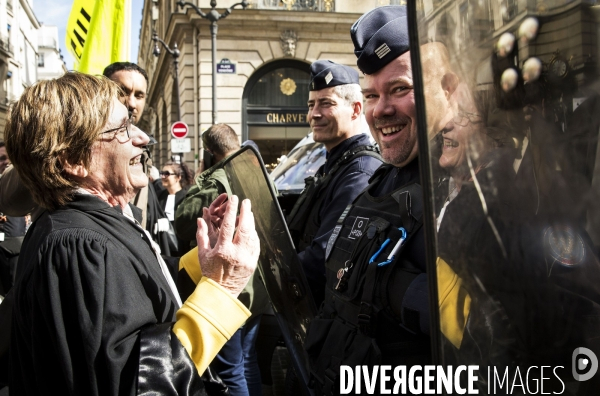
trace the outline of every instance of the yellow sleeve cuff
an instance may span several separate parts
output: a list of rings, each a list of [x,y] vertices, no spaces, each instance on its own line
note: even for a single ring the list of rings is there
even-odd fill
[[[202,276],[196,288],[177,313],[177,320],[174,325],[173,331],[186,350],[196,366],[200,376],[222,347],[250,316],[250,312],[240,301],[236,299],[226,290],[212,280]]]
[[[198,254],[198,247],[195,247],[180,258],[179,265],[179,270],[185,269],[189,276],[192,281],[197,285],[202,277],[202,272],[199,261]]]

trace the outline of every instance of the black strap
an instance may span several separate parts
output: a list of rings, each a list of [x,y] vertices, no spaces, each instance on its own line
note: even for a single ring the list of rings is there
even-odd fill
[[[388,288],[389,282],[392,277],[390,276],[398,262],[402,261],[403,267],[406,271],[401,283],[393,290],[396,295],[404,295],[410,286],[412,282],[421,272],[415,265],[406,260],[398,259],[391,263],[390,264],[386,275],[382,276],[381,295],[381,299],[383,303],[384,309],[388,315],[400,323],[402,323],[402,318],[394,313],[390,307]],[[416,234],[423,225],[423,221],[417,221],[411,233],[408,237],[403,246],[404,247],[412,235]],[[419,324],[417,319],[417,326],[416,328],[405,323],[405,328],[415,333],[419,330]]]
[[[369,145],[361,145],[363,146],[358,146],[353,149],[346,151],[334,164],[328,173],[323,176],[321,183],[321,189],[325,189],[333,177],[333,176],[342,166],[358,157],[365,156],[370,156],[378,159],[383,162],[382,158],[377,147]],[[324,166],[318,170],[321,171]]]
[[[377,272],[378,264],[374,262],[369,264],[366,273],[364,286],[360,304],[360,310],[357,318],[360,330],[366,335],[373,337],[376,332],[376,315],[378,313],[373,304],[376,294]],[[407,231],[407,237],[396,254],[396,259],[391,263],[385,267],[389,274],[401,260],[402,253],[405,247],[412,237],[418,231],[422,225],[422,215],[417,219],[411,215],[412,210],[410,194],[399,194],[405,201],[400,200],[401,214],[403,226]],[[397,243],[402,233],[391,233],[390,238],[391,242]],[[384,287],[380,288],[385,292],[387,289],[387,283],[389,276],[384,278]],[[411,224],[409,229],[407,228],[404,215]],[[403,292],[406,292],[411,282],[409,282]],[[385,299],[385,295],[381,298]],[[415,199],[415,202],[420,200]]]
[[[358,320],[359,328],[363,334],[373,337],[376,331],[375,324],[376,323],[375,316],[377,313],[373,306],[373,302],[375,294],[377,271],[377,263],[368,264],[368,265],[365,277],[365,281],[360,304],[360,310],[358,316]]]
[[[370,145],[362,145],[354,148],[343,153],[342,155],[336,162],[328,173],[328,175],[334,174],[341,166],[350,161],[358,157],[363,156],[370,156],[378,159],[383,162],[383,159],[380,154],[378,147]]]
[[[288,228],[291,230],[299,230],[304,228],[309,215],[316,206],[316,201],[320,194],[320,192],[325,190],[333,178],[333,176],[342,166],[358,157],[365,156],[370,156],[383,161],[380,155],[377,147],[369,145],[362,145],[354,148],[343,153],[341,157],[336,161],[328,173],[324,175],[324,165],[322,165],[314,176],[305,179],[305,187],[300,197],[299,197],[287,218]]]
[[[402,220],[403,226],[409,234],[412,233],[414,227],[422,218],[423,209],[422,206],[422,191],[421,187],[418,183],[414,183],[403,189],[392,194],[392,197],[399,203],[399,214]]]

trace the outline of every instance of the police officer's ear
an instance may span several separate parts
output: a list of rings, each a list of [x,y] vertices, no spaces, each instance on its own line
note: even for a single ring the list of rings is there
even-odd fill
[[[442,78],[442,89],[444,90],[445,94],[447,100],[449,100],[452,94],[453,94],[457,87],[459,83],[459,79],[457,75],[456,74],[452,72],[447,72]]]
[[[363,103],[358,101],[353,103],[353,109],[352,120],[355,120],[359,118],[362,114],[363,110]]]

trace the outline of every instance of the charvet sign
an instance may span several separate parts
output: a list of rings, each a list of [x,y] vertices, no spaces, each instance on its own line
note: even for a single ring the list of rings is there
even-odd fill
[[[301,109],[287,109],[283,110],[273,109],[253,109],[248,111],[248,123],[254,125],[271,125],[304,126],[308,125],[307,118],[307,110]]]
[[[267,113],[266,118],[267,123],[306,123],[306,114],[282,113]]]

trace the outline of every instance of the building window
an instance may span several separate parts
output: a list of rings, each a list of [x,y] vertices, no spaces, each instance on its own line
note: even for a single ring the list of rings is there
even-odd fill
[[[299,140],[306,136],[309,131],[310,127],[307,121],[307,105],[309,90],[310,77],[308,64],[294,60],[280,60],[259,70],[248,80],[243,97],[243,139],[251,139],[258,145],[262,157],[269,170],[276,165],[278,158],[290,151]]]
[[[513,19],[518,13],[518,5],[517,0],[503,0],[502,5],[503,15],[502,15],[505,22],[507,22]]]
[[[310,75],[306,72],[293,68],[279,68],[265,74],[258,80],[252,89],[248,98],[248,105],[263,106],[267,106],[276,103],[280,106],[306,106],[308,99],[308,85],[310,81]]]
[[[44,55],[43,53],[39,53],[38,56],[38,67],[45,67],[44,59]]]
[[[249,0],[250,8],[265,9],[291,10],[308,11],[325,11],[329,12],[335,10],[335,2],[332,0]]]

